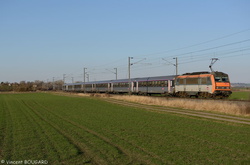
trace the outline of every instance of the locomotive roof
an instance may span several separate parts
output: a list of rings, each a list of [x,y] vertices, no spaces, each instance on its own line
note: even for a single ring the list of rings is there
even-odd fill
[[[194,75],[207,74],[212,74],[218,76],[227,76],[228,74],[222,72],[218,72],[218,71],[213,72],[201,71],[203,72],[198,72],[186,73],[182,75]]]
[[[192,75],[205,74],[210,74],[210,72],[204,71],[200,72],[195,72],[182,74],[185,75]]]

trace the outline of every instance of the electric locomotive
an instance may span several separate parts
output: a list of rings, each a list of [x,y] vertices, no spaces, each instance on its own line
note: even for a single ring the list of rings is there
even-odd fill
[[[228,74],[221,72],[216,72],[198,72],[188,73],[178,76],[176,76],[175,81],[175,90],[174,95],[178,97],[189,97],[191,96],[209,98],[224,98],[229,97],[232,92]]]

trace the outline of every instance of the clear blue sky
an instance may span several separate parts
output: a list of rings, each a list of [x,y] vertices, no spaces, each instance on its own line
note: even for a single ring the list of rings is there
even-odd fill
[[[114,68],[118,68],[118,78],[128,78],[128,57],[135,57],[130,62],[135,63],[131,68],[131,77],[139,77],[169,75],[175,74],[175,67],[170,63],[175,63],[174,57],[178,57],[179,66],[177,71],[181,74],[186,72],[205,71],[209,70],[210,59],[216,57],[221,59],[214,64],[214,69],[228,73],[232,82],[239,82],[250,83],[250,0],[211,0],[207,1],[193,0],[105,0],[35,0],[0,0],[0,82],[12,82],[41,80],[46,81],[52,81],[53,76],[56,80],[62,79],[66,73],[66,82],[71,82],[73,76],[75,81],[83,81],[83,68],[86,66],[90,81],[110,79],[115,79]]]

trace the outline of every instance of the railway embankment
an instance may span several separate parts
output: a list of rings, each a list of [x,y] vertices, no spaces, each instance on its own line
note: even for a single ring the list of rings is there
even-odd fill
[[[95,97],[110,98],[118,100],[122,100],[132,102],[148,105],[154,105],[170,107],[185,109],[201,111],[206,111],[222,113],[232,115],[236,115],[241,116],[250,117],[250,101],[242,100],[226,100],[204,99],[188,99],[184,98],[162,97],[151,97],[147,96],[127,95],[116,95],[106,94],[74,93],[62,93],[60,94],[66,95],[84,97]]]

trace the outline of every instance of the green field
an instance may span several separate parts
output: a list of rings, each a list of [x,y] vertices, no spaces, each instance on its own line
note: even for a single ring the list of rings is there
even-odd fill
[[[29,94],[0,94],[0,161],[12,161],[37,160],[46,160],[51,164],[105,164],[195,164],[250,164],[250,126],[246,125],[234,124],[213,121],[202,119],[148,111],[140,109],[116,105],[105,102],[98,98],[84,97],[73,97],[59,96],[43,93],[33,93]]]
[[[230,99],[245,100],[250,100],[250,92],[248,91],[233,91],[233,92],[229,98]]]

